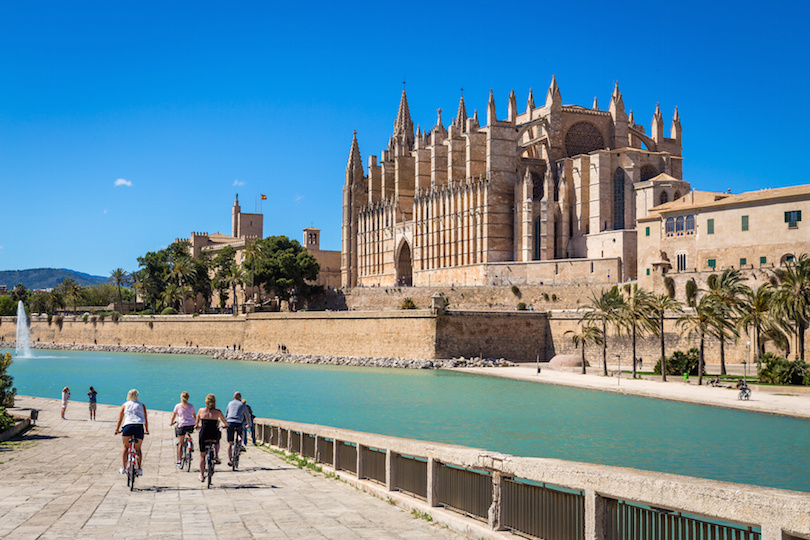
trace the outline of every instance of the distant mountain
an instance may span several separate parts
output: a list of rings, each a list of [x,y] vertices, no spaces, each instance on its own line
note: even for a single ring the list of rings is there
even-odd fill
[[[106,277],[96,276],[67,269],[39,268],[36,269],[0,271],[0,286],[5,286],[9,289],[13,289],[18,283],[22,283],[27,289],[44,289],[56,287],[63,279],[68,277],[73,279],[82,286],[95,285],[108,281]]]

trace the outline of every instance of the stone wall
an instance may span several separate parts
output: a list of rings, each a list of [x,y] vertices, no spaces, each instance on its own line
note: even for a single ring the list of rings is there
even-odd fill
[[[459,356],[470,357],[485,355],[487,351],[498,351],[500,356],[513,361],[534,361],[539,356],[544,362],[551,359],[545,357],[549,333],[548,320],[545,313],[522,311],[493,313],[485,312],[451,312],[437,319],[437,333],[436,353],[438,358]]]

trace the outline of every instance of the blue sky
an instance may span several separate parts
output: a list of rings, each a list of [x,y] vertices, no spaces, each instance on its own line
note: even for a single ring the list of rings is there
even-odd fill
[[[404,79],[414,122],[430,128],[441,106],[446,125],[455,113],[462,86],[470,115],[476,107],[484,121],[489,88],[494,89],[499,117],[505,115],[509,91],[514,88],[521,108],[531,87],[540,102],[555,74],[565,103],[607,108],[614,81],[620,84],[625,104],[648,129],[656,103],[660,102],[668,133],[674,107],[678,105],[683,126],[684,176],[696,189],[741,191],[808,183],[802,164],[809,148],[807,5],[795,1],[771,6],[737,2],[625,3],[349,2],[266,3],[160,2],[0,2],[0,270],[59,266],[106,277],[113,268],[137,269],[137,257],[196,231],[230,233],[230,208],[237,191],[245,211],[255,211],[258,195],[264,193],[265,235],[283,234],[300,240],[302,227],[322,228],[322,249],[340,249],[341,188],[353,130],[357,130],[363,161],[387,147]]]

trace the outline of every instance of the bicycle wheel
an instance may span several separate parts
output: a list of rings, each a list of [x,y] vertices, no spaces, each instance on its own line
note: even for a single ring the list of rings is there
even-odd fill
[[[234,437],[234,444],[232,452],[232,471],[236,471],[238,467],[238,462],[240,453],[241,443],[238,437]]]
[[[131,462],[128,469],[128,484],[130,488],[130,492],[134,490],[135,477],[137,476],[137,471],[134,463]]]
[[[214,466],[213,453],[209,450],[206,458],[207,476],[207,488],[211,488],[212,479],[214,471]]]
[[[190,444],[187,442],[185,446],[184,455],[185,465],[187,472],[190,472],[191,465],[192,459],[192,454]]]

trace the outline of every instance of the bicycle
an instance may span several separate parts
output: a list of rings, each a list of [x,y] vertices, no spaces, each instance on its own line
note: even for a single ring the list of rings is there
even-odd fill
[[[232,470],[236,471],[238,467],[239,456],[241,452],[242,442],[242,438],[239,432],[235,432],[232,450],[232,456],[231,460],[232,464]]]
[[[220,441],[214,439],[204,441],[205,449],[205,471],[201,471],[203,474],[204,480],[207,481],[207,488],[210,488],[212,483],[212,478],[214,474],[215,460],[215,446]]]
[[[129,444],[126,469],[127,485],[130,488],[130,492],[134,490],[134,485],[138,467],[137,454],[135,447],[137,440],[135,436],[131,436],[129,439]]]
[[[743,385],[740,387],[740,391],[738,395],[738,399],[741,400],[749,400],[751,393],[750,389],[747,385]]]
[[[191,467],[193,450],[193,445],[192,438],[190,433],[186,433],[184,437],[182,445],[183,445],[181,459],[181,465],[180,469],[181,471],[184,467],[188,473]]]

